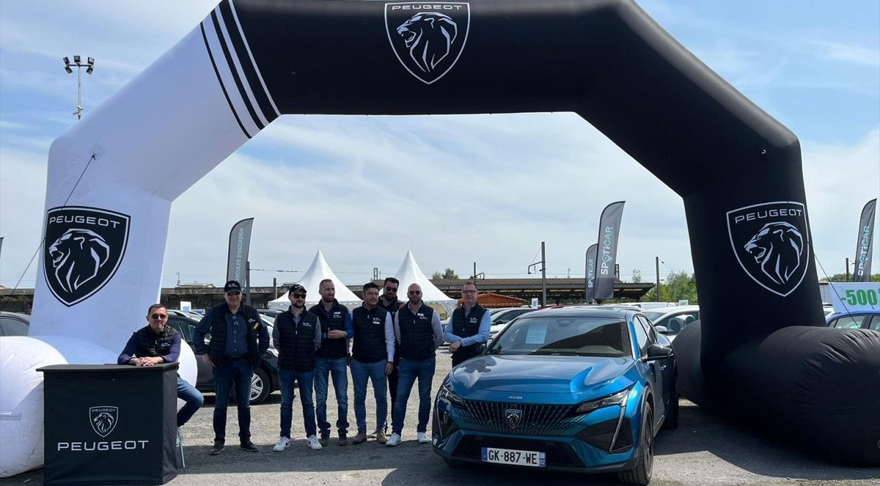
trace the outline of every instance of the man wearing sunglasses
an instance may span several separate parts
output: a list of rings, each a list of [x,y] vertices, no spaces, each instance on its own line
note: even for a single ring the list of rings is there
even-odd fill
[[[320,324],[317,315],[305,310],[306,289],[301,285],[295,284],[288,290],[288,297],[291,303],[289,309],[276,317],[272,335],[274,346],[278,352],[279,376],[281,392],[280,419],[281,432],[279,440],[272,451],[280,452],[289,447],[291,440],[292,407],[295,396],[294,381],[298,383],[302,408],[304,425],[309,449],[320,450],[322,446],[316,436],[317,432],[313,394],[315,370],[315,352],[321,345]]]
[[[393,323],[396,319],[397,313],[405,303],[398,299],[399,280],[393,277],[388,277],[384,279],[383,288],[383,292],[377,304],[377,306],[387,311],[390,315]],[[390,398],[389,402],[391,411],[391,417],[393,417],[397,395],[399,374],[400,355],[397,343],[395,338],[395,349],[393,366],[391,372],[387,375],[388,387]],[[382,428],[384,435],[388,433],[387,429],[388,425],[386,422]],[[379,437],[371,435],[371,439]]]
[[[409,285],[407,293],[408,304],[399,310],[395,327],[395,332],[398,342],[401,356],[398,395],[393,414],[392,433],[386,445],[393,446],[400,444],[408,398],[416,379],[418,379],[419,401],[417,431],[417,437],[420,444],[428,443],[427,428],[431,404],[431,388],[436,365],[435,351],[443,342],[443,335],[439,315],[430,307],[423,303],[421,287],[416,283]]]
[[[179,361],[181,342],[181,336],[179,332],[167,324],[168,316],[166,307],[161,304],[154,304],[149,307],[146,318],[148,325],[133,333],[118,358],[118,364],[123,365],[128,364],[136,366],[153,366],[159,364]],[[183,426],[203,404],[204,399],[202,394],[192,385],[178,375],[177,380],[177,397],[186,403],[177,413],[177,428]]]
[[[228,405],[230,392],[234,390],[238,413],[240,447],[246,451],[257,452],[257,448],[250,439],[250,392],[253,369],[258,367],[262,356],[269,347],[268,332],[255,308],[242,303],[241,286],[238,281],[230,280],[224,285],[224,303],[213,307],[206,312],[205,316],[195,328],[193,334],[195,350],[212,368],[216,398],[213,418],[214,444],[209,453],[213,455],[220,454],[224,448]],[[203,339],[210,332],[211,342],[206,346]]]

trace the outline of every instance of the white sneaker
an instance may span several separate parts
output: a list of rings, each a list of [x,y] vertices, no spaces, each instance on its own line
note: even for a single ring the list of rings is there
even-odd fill
[[[290,439],[286,437],[280,437],[278,441],[274,447],[273,446],[273,451],[278,452],[283,451],[290,446]]]
[[[392,433],[386,444],[386,446],[391,447],[395,446],[401,443],[401,438],[400,434],[396,433]]]
[[[427,436],[426,432],[418,432],[418,443],[423,444],[429,443],[429,439]]]
[[[322,446],[319,441],[316,435],[311,435],[308,439],[308,447],[313,450],[321,450]]]

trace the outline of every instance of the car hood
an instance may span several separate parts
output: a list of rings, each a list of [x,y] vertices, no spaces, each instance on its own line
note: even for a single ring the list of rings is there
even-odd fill
[[[595,396],[603,396],[617,392],[638,380],[633,358],[546,356],[513,356],[485,355],[470,360],[450,371],[450,383],[456,393],[463,398],[474,400],[506,400],[512,395],[525,401],[542,401],[552,394],[555,401],[564,400],[562,396],[570,396],[573,403]]]

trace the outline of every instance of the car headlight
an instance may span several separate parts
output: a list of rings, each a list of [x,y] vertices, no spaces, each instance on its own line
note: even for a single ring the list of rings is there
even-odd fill
[[[453,391],[450,383],[446,381],[439,391],[439,397],[447,400],[455,406],[462,407],[465,405],[464,400],[460,397]]]
[[[583,403],[576,410],[577,413],[588,413],[601,408],[617,405],[623,407],[626,400],[632,387],[629,387],[621,391],[610,396],[603,398]]]

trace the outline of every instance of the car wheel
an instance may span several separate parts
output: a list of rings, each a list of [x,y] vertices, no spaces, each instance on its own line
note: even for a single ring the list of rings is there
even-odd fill
[[[653,462],[654,455],[653,412],[651,405],[645,402],[642,418],[641,436],[638,448],[638,460],[635,468],[618,473],[618,480],[627,484],[648,485],[652,478]]]
[[[262,403],[266,400],[270,392],[271,384],[267,373],[262,368],[258,368],[254,370],[251,380],[250,399],[250,404],[255,405]]]
[[[662,428],[666,430],[673,430],[678,428],[679,422],[679,398],[677,393],[671,400],[667,414],[663,424]]]

